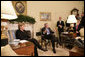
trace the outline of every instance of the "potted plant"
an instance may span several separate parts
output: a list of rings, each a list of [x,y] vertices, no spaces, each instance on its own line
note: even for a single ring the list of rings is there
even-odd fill
[[[11,22],[9,23],[20,22],[26,22],[31,24],[35,24],[36,21],[35,20],[33,17],[22,15],[18,15],[18,18],[17,18],[13,20],[8,20]]]

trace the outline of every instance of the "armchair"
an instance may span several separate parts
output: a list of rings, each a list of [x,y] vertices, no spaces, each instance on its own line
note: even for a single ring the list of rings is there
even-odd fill
[[[50,46],[50,40],[46,40],[44,37],[44,35],[42,35],[42,31],[38,32],[36,32],[36,36],[40,36],[41,40],[40,44],[41,42],[41,46],[45,47],[44,46],[45,46],[46,50],[47,48],[48,43]],[[44,44],[45,45],[43,45],[43,44]]]
[[[41,46],[45,47],[47,50],[48,43],[50,47],[51,43],[51,40],[48,40],[44,38],[44,35],[42,35],[42,31],[40,29],[40,32],[36,32],[36,36],[40,36],[41,40],[40,44],[41,42]],[[59,41],[57,37],[56,37],[55,41],[57,42],[57,48],[58,46]]]

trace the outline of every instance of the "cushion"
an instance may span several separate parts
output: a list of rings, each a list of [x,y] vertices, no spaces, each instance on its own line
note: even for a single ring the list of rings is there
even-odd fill
[[[8,35],[9,41],[13,41],[15,38],[16,40],[16,38],[15,34],[16,30],[8,30]]]
[[[18,56],[12,49],[10,46],[11,45],[7,45],[3,47],[1,47],[1,56]]]
[[[84,28],[81,28],[80,31],[80,36],[83,37],[84,37]]]

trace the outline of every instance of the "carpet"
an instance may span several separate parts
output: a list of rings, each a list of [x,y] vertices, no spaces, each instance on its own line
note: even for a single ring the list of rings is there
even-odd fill
[[[44,51],[38,49],[38,55],[41,56],[69,56],[69,50],[65,48],[60,47],[56,48],[56,53],[54,54],[52,50],[52,47],[48,47],[48,51],[44,52]]]

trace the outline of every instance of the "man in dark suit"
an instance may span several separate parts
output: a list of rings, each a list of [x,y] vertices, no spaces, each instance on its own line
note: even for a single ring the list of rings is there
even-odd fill
[[[80,23],[78,20],[79,24],[76,26],[76,30],[77,36],[80,36],[80,32],[79,34],[80,29],[84,27],[84,13],[82,13],[81,16],[82,17]]]
[[[58,30],[59,34],[60,42],[61,40],[60,35],[62,31],[63,33],[64,29],[64,20],[63,22],[61,17],[59,17],[59,21],[57,23]]]
[[[85,17],[84,19],[84,13],[82,13],[81,16],[82,17],[79,25],[77,30],[80,31],[80,29],[84,27],[84,21]]]
[[[85,17],[84,19],[84,13],[82,13],[81,16],[82,18],[80,23],[83,28],[84,26],[84,21]]]
[[[54,39],[55,41],[55,36],[52,34],[55,33],[51,30],[50,26],[49,28],[47,23],[45,23],[43,28],[42,29],[42,34],[44,39],[46,39],[51,40],[53,49],[53,52],[56,53],[55,48],[55,42]]]

